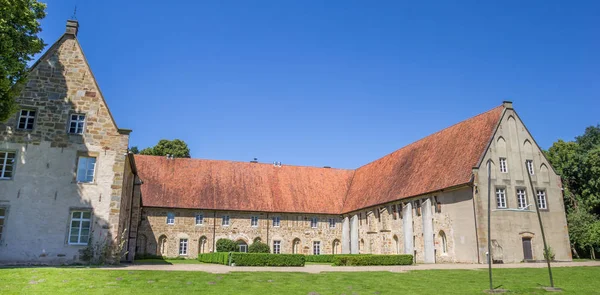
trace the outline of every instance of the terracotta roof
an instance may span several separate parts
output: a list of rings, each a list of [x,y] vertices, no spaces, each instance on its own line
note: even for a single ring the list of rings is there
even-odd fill
[[[138,174],[144,183],[141,187],[143,205],[151,207],[186,208],[224,210],[339,214],[400,199],[416,196],[467,183],[471,180],[472,168],[476,166],[491,138],[504,108],[501,106],[433,134],[355,170],[294,166],[275,167],[269,164],[197,159],[168,159],[158,156],[135,156]]]
[[[466,120],[421,139],[375,161],[361,167],[356,170],[350,190],[344,204],[342,211],[348,212],[371,206],[405,198],[416,196],[463,184],[469,183],[473,167],[477,165],[487,146],[500,119],[501,114],[504,108],[500,106],[489,111]]]
[[[141,185],[143,206],[155,207],[186,208],[275,212],[294,212],[339,214],[342,208],[342,202],[350,185],[353,170],[294,166],[275,167],[271,164],[195,159],[166,159],[166,157],[136,155],[135,159],[139,176],[145,184]]]

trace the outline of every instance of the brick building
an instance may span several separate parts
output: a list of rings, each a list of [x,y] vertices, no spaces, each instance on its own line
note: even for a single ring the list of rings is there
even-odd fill
[[[228,238],[236,241],[242,251],[257,240],[267,243],[273,253],[334,254],[343,253],[414,254],[417,262],[484,263],[487,255],[487,188],[492,192],[492,240],[494,260],[508,262],[543,259],[541,236],[535,209],[535,199],[539,203],[548,241],[558,260],[571,260],[570,249],[560,180],[509,102],[435,133],[357,169],[341,169],[196,159],[171,159],[164,157],[132,155],[127,152],[129,130],[117,128],[77,40],[78,22],[68,20],[66,32],[32,67],[28,83],[18,99],[22,109],[0,127],[0,262],[22,261],[55,263],[81,261],[85,249],[97,245],[119,251],[118,245],[123,244],[122,259],[130,261],[138,254],[194,258],[199,253],[214,251],[217,239]],[[533,187],[529,184],[528,174],[532,177]],[[492,171],[488,179],[487,164]]]

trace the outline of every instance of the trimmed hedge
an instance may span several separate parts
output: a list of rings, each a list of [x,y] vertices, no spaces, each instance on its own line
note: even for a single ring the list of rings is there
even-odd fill
[[[238,253],[231,253],[231,258],[232,264],[235,264],[235,266],[305,266],[305,256],[300,254],[279,254],[257,253]]]
[[[338,266],[357,266],[380,265],[413,265],[413,255],[340,255],[334,257],[333,261],[333,265]]]
[[[229,263],[229,253],[227,252],[218,252],[214,253],[210,253],[198,254],[198,260],[201,262],[219,264],[228,265]]]
[[[305,257],[305,261],[308,262],[331,263],[334,261],[334,257],[339,256],[341,255],[326,254],[328,255],[306,255]]]
[[[259,241],[258,241],[256,242],[255,242],[248,247],[248,252],[251,253],[270,253],[270,249],[268,245]]]

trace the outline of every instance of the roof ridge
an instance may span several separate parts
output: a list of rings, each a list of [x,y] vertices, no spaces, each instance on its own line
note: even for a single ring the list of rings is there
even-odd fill
[[[411,146],[430,137],[440,133],[458,125],[464,123],[468,121],[484,115],[493,111],[499,108],[503,107],[503,105],[498,106],[484,112],[478,114],[463,120],[449,126],[419,139],[408,144],[389,153],[372,161],[357,168],[354,170],[357,170],[361,168],[369,165],[379,160],[399,151]]]

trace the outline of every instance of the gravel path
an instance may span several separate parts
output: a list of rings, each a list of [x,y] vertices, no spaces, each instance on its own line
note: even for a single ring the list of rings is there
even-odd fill
[[[454,269],[479,270],[483,270],[487,269],[487,264],[425,264],[406,266],[366,266],[354,267],[350,266],[342,267],[336,267],[324,264],[314,265],[307,265],[304,267],[236,267],[214,264],[184,264],[162,265],[148,265],[150,264],[134,265],[122,265],[118,267],[106,267],[100,269],[121,270],[147,270],[170,271],[199,271],[213,273],[246,272],[262,271],[263,272],[301,272],[310,273],[333,272],[350,272],[375,271],[404,272],[414,270]],[[542,268],[546,267],[546,263],[520,263],[518,264],[499,264],[493,265],[493,268]],[[588,261],[586,262],[565,262],[553,263],[551,267],[599,266],[600,266],[600,261]]]

